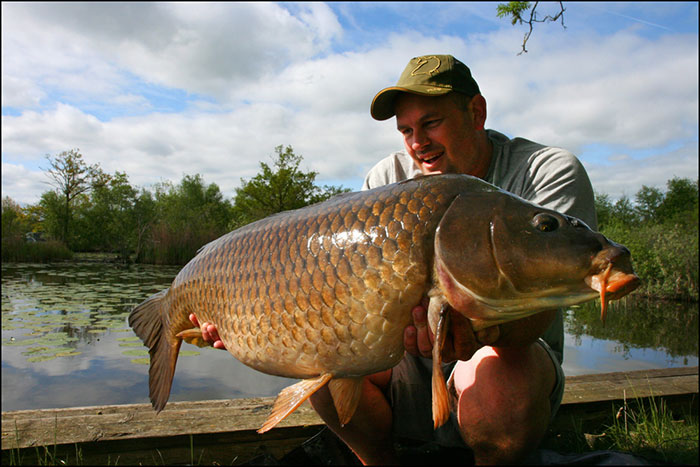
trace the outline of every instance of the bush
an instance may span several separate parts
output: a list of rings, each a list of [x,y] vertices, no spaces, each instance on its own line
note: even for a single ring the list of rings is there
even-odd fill
[[[642,282],[642,286],[637,293],[645,294],[651,298],[698,301],[698,225],[660,224],[647,223],[640,225],[632,226],[619,223],[612,223],[600,230],[608,238],[624,245],[631,251],[633,265]]]

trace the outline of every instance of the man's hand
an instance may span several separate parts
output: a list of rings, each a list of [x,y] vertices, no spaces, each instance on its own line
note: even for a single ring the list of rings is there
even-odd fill
[[[220,349],[225,349],[225,346],[219,337],[218,332],[215,325],[208,323],[204,323],[200,326],[197,318],[194,313],[189,315],[190,320],[194,326],[200,328],[202,332],[202,336],[203,340],[210,344],[215,348]]]
[[[442,355],[443,362],[450,362],[456,360],[468,361],[478,349],[496,341],[499,336],[499,327],[495,326],[482,330],[475,334],[472,329],[470,320],[460,313],[450,308],[450,324]],[[433,334],[428,323],[427,314],[428,302],[426,298],[422,303],[412,309],[414,325],[406,327],[404,333],[404,345],[407,352],[415,356],[431,358],[434,339]]]

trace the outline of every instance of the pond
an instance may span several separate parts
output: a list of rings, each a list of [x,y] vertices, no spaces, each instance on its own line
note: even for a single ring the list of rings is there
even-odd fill
[[[49,264],[2,264],[2,410],[55,408],[148,402],[148,352],[125,322],[130,310],[148,296],[168,286],[180,268],[146,265],[123,266],[107,263],[73,262]],[[567,312],[565,319],[566,338],[564,370],[567,375],[698,365],[698,304],[685,305],[627,300],[612,307],[604,326],[600,321],[598,304],[585,305]],[[178,401],[273,396],[296,380],[267,375],[248,368],[225,351],[182,345],[169,401]]]

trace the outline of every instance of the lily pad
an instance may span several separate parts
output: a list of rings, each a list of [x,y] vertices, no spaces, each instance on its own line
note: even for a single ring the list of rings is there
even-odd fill
[[[32,357],[27,358],[27,362],[34,363],[53,359],[57,357],[55,354],[51,354],[47,355],[40,355]]]
[[[135,336],[130,336],[132,337],[126,337],[118,338],[115,340],[122,342],[127,342],[132,341],[130,342],[136,341],[141,342],[141,340],[139,337]]]

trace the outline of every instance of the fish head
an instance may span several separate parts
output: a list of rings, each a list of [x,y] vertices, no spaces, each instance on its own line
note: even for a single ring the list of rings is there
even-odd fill
[[[458,195],[447,209],[438,226],[435,238],[435,266],[440,287],[451,306],[478,323],[479,328],[522,318],[538,312],[575,304],[590,300],[598,296],[616,299],[628,293],[638,286],[639,280],[632,269],[629,250],[591,229],[581,220],[534,204],[503,191],[493,191]]]

